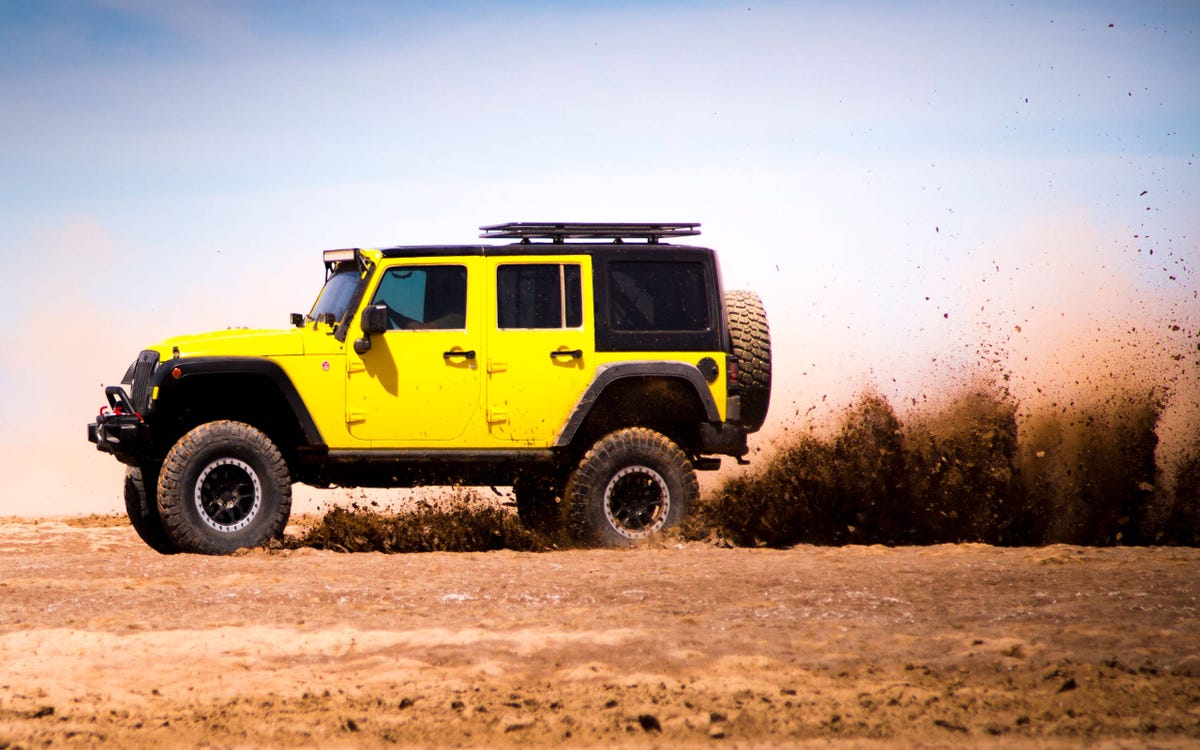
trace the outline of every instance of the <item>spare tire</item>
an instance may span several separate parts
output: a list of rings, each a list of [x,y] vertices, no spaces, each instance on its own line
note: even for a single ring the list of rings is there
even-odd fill
[[[738,383],[741,395],[741,412],[740,423],[750,432],[758,431],[765,420],[769,406],[771,386],[771,352],[769,328],[765,309],[759,296],[752,291],[737,290],[727,292],[725,297],[728,325],[732,341],[732,351],[739,364]]]

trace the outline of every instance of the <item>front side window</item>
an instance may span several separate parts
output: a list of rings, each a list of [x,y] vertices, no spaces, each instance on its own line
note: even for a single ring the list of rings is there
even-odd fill
[[[439,329],[462,329],[466,326],[467,272],[465,266],[447,265],[431,266],[403,266],[390,268],[385,271],[372,300],[372,304],[385,304],[388,309],[389,330]]]
[[[582,325],[582,298],[580,266],[571,264],[510,264],[497,267],[497,303],[498,327],[504,329],[550,329],[578,327]]]
[[[609,279],[610,315],[612,327],[620,331],[650,331],[659,332],[702,331],[710,329],[712,319],[703,264],[695,262],[651,261],[618,261],[608,265]]]

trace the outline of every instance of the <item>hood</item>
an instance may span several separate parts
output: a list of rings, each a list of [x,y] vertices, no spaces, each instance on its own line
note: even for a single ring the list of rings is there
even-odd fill
[[[163,361],[174,358],[173,349],[178,348],[180,357],[221,356],[258,356],[262,357],[303,355],[304,351],[302,330],[298,329],[281,330],[273,329],[230,329],[169,338],[152,347],[158,350]]]

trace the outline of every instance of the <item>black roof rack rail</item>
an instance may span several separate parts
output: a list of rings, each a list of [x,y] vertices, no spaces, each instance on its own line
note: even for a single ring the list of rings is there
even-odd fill
[[[559,245],[569,239],[611,239],[618,243],[625,239],[644,239],[650,244],[657,244],[661,238],[699,235],[700,222],[670,223],[600,223],[562,222],[511,222],[497,225],[481,226],[480,238],[502,238],[519,239],[525,244],[535,239],[550,240]]]

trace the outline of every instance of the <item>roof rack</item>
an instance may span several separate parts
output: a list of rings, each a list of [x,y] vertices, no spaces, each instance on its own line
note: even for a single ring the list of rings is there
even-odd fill
[[[610,239],[619,244],[625,239],[645,239],[648,244],[657,244],[661,238],[699,235],[699,222],[675,223],[590,223],[568,222],[511,222],[497,225],[481,226],[480,238],[501,238],[520,239],[524,244],[536,239],[551,240],[558,245],[569,239]]]

